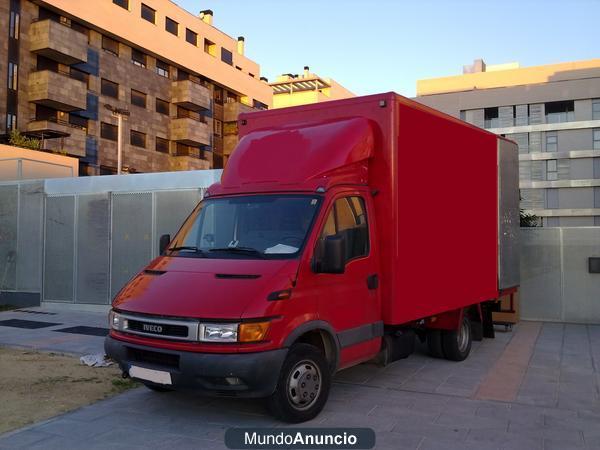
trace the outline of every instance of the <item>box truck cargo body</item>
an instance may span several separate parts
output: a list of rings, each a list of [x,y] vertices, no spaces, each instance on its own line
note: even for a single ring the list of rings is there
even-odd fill
[[[519,283],[518,238],[519,227],[518,160],[516,144],[393,93],[388,93],[319,104],[240,115],[238,122],[241,139],[223,174],[173,238],[162,236],[164,252],[116,296],[111,314],[111,332],[105,347],[125,372],[154,389],[198,389],[214,395],[266,397],[274,414],[286,421],[303,421],[315,416],[324,405],[334,371],[377,357],[384,364],[409,355],[414,348],[415,336],[426,341],[433,356],[462,361],[469,353],[471,340],[493,335],[491,316],[500,296],[516,291]]]

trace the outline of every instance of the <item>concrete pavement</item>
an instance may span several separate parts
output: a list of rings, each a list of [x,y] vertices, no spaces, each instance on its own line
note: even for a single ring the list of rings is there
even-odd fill
[[[374,428],[377,435],[377,448],[388,449],[507,449],[600,448],[600,326],[523,322],[510,333],[497,332],[497,339],[474,343],[470,358],[461,363],[429,358],[421,346],[415,355],[382,368],[367,363],[341,372],[336,377],[327,406],[320,416],[307,426],[357,426]],[[26,448],[63,449],[80,448],[224,448],[223,435],[229,426],[285,426],[269,417],[261,402],[224,399],[209,399],[194,395],[175,393],[157,393],[140,388],[30,427],[0,436],[0,448]],[[15,343],[14,333],[25,333],[27,345],[55,335],[60,326],[31,330],[14,329],[10,332],[0,325],[0,345]],[[76,340],[57,341],[37,347],[75,353],[101,347],[102,337],[84,336],[79,344]],[[78,313],[87,326],[104,326],[105,314]],[[63,323],[62,327],[78,325],[59,312],[55,315],[36,319]],[[498,372],[508,376],[507,387],[502,385]],[[0,321],[20,314],[0,313]]]

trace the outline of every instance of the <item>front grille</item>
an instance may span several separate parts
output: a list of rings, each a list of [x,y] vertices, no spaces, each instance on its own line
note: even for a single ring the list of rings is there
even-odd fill
[[[138,320],[128,319],[127,329],[131,331],[136,331],[141,333],[154,334],[161,336],[188,337],[188,327],[184,325],[177,325],[161,323],[156,323],[140,321]]]
[[[127,347],[128,359],[133,362],[147,363],[172,368],[179,369],[179,355],[151,351],[129,347]]]

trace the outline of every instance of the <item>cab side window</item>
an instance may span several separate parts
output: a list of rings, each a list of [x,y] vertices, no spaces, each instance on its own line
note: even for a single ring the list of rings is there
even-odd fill
[[[346,197],[336,200],[328,216],[320,237],[321,239],[335,235],[343,238],[346,246],[346,261],[359,257],[368,255],[369,249],[369,236],[368,225],[364,201],[361,197],[353,196],[351,197]]]

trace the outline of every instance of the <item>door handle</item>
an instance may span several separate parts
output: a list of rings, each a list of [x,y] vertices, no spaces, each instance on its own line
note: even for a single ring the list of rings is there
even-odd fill
[[[378,276],[377,274],[372,274],[367,277],[367,286],[369,290],[373,290],[377,289],[379,285],[379,281]]]

